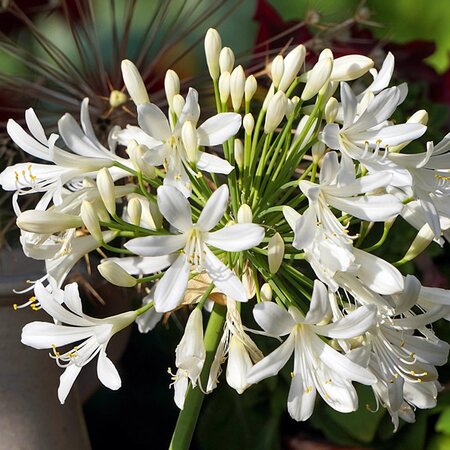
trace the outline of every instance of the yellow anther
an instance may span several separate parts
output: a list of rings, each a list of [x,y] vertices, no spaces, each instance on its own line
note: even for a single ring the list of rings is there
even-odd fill
[[[293,379],[295,375],[294,372],[290,372],[291,379],[292,377]]]
[[[13,304],[13,309],[17,311],[18,310],[18,306],[15,302],[15,304]]]

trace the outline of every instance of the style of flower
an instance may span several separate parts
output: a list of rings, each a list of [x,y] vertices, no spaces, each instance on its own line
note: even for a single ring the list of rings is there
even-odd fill
[[[190,87],[183,109],[175,124],[171,124],[159,107],[151,103],[137,105],[139,127],[134,126],[117,133],[117,137],[122,144],[127,145],[132,139],[145,146],[150,150],[144,155],[145,161],[153,166],[165,165],[167,173],[164,179],[164,185],[174,186],[188,198],[192,189],[187,171],[191,171],[190,163],[194,164],[198,169],[213,173],[229,174],[234,168],[226,161],[215,155],[197,150],[199,146],[213,146],[221,144],[237,133],[241,125],[241,116],[236,113],[220,113],[208,119],[197,128],[197,124],[200,116],[200,108],[198,102],[198,92]],[[190,138],[184,135],[183,130],[189,130]]]
[[[172,227],[177,230],[178,234],[151,236],[133,239],[124,244],[127,249],[140,256],[153,256],[158,257],[173,254],[182,250],[176,259],[157,284],[155,295],[155,309],[159,312],[169,311],[177,307],[183,298],[187,285],[191,266],[198,272],[205,270],[218,289],[225,294],[241,302],[247,301],[247,296],[243,285],[235,273],[229,268],[209,249],[209,245],[223,250],[227,252],[237,252],[249,249],[259,244],[265,235],[264,230],[261,226],[254,224],[236,224],[224,227],[216,231],[211,231],[219,222],[223,216],[228,206],[229,191],[227,185],[222,185],[209,198],[195,225],[192,222],[191,206],[188,201],[179,190],[171,186],[159,186],[157,196],[158,206],[162,214]]]
[[[294,366],[288,399],[288,412],[295,420],[302,421],[306,420],[312,415],[317,391],[330,406],[339,412],[350,412],[356,410],[358,398],[351,381],[356,381],[368,385],[376,384],[377,378],[364,367],[355,363],[351,359],[335,350],[318,336],[345,339],[350,339],[367,331],[375,322],[376,308],[362,306],[336,322],[325,325],[318,325],[327,317],[329,309],[328,292],[324,284],[316,279],[310,309],[305,317],[295,306],[290,306],[288,311],[273,302],[261,302],[254,307],[254,318],[269,336],[289,336],[279,347],[253,366],[248,373],[247,382],[252,384],[278,373],[294,352]]]
[[[76,283],[67,284],[63,292],[59,290],[50,292],[38,281],[35,286],[35,296],[41,307],[54,319],[56,323],[38,322],[29,323],[23,327],[21,341],[26,345],[39,349],[52,349],[54,358],[59,366],[66,369],[60,378],[60,384],[58,390],[58,397],[61,403],[64,403],[71,388],[82,368],[98,355],[97,374],[102,384],[115,391],[121,387],[121,379],[112,361],[107,357],[106,348],[111,337],[132,323],[138,315],[135,311],[131,311],[103,319],[93,318],[83,313],[81,301]],[[62,354],[57,351],[57,347],[79,342],[84,341],[76,345],[70,350]],[[62,297],[65,307],[60,302]]]

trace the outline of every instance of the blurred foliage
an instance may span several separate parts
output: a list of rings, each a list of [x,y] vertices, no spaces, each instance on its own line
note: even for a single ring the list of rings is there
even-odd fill
[[[429,59],[430,64],[441,72],[449,67],[450,35],[450,10],[448,0],[416,0],[412,2],[408,0],[369,0],[365,3],[372,13],[371,19],[381,25],[376,31],[376,34],[379,38],[393,42],[403,43],[418,39],[434,41],[437,47],[435,53]],[[310,0],[306,2],[301,0],[269,0],[285,20],[299,20],[303,18],[308,10],[317,10],[325,20],[338,21],[349,17],[361,2],[357,0],[341,0],[334,2],[327,0]]]

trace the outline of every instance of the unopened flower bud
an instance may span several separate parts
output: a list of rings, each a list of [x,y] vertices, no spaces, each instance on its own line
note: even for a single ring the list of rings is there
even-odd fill
[[[220,100],[222,104],[226,104],[228,100],[230,93],[230,73],[226,71],[225,71],[220,74],[218,86],[219,90]]]
[[[414,259],[426,249],[431,243],[435,237],[433,232],[428,224],[425,224],[419,231],[411,245],[402,259],[402,262],[410,261]]]
[[[312,147],[311,150],[313,161],[314,164],[318,164],[324,153],[326,148],[325,144],[319,141],[320,142],[316,142]]]
[[[245,95],[245,102],[248,103],[253,97],[257,89],[257,82],[256,78],[252,75],[249,75],[249,76],[245,81],[244,91]]]
[[[427,125],[428,123],[429,116],[427,111],[425,110],[419,110],[412,115],[408,118],[407,123],[416,123],[424,125]]]
[[[203,322],[202,313],[199,308],[195,308],[191,313],[187,322],[183,336],[175,351],[176,359],[175,363],[178,368],[186,371],[194,387],[195,387],[202,370],[206,355],[205,347],[203,341]]]
[[[100,274],[109,282],[114,285],[122,287],[133,287],[137,284],[137,280],[127,272],[123,268],[113,261],[106,260],[98,265],[97,268]]]
[[[82,221],[89,232],[98,242],[103,242],[103,236],[102,234],[98,216],[92,204],[88,201],[84,200],[81,205],[81,210],[80,214]]]
[[[262,109],[263,111],[267,111],[268,106],[275,93],[275,89],[273,84],[272,83],[265,97],[263,102]]]
[[[296,106],[300,100],[298,96],[294,96],[292,99],[288,99],[287,107],[286,112],[286,117],[288,118],[294,113]]]
[[[416,112],[410,117],[409,118],[406,123],[414,123],[418,124],[427,125],[429,117],[427,111],[423,110],[420,110]],[[397,153],[399,152],[411,142],[412,141],[407,141],[395,146],[389,147],[389,152],[392,153]]]
[[[219,63],[219,57],[222,47],[221,37],[218,32],[213,28],[209,28],[206,34],[204,42],[205,54],[209,72],[212,79],[217,80],[219,76],[219,72],[220,68]]]
[[[160,229],[162,227],[163,221],[163,216],[158,207],[157,203],[155,202],[149,202],[149,211],[156,229]]]
[[[219,62],[220,72],[222,73],[227,72],[231,73],[233,69],[235,58],[234,54],[231,48],[227,47],[223,47],[221,51],[219,57]]]
[[[143,174],[153,178],[155,177],[155,168],[149,164],[145,160],[145,155],[148,151],[147,147],[143,145],[139,145],[135,140],[131,140],[128,145],[126,152],[129,156],[132,163],[137,172],[142,172]]]
[[[227,383],[239,393],[237,394],[242,394],[250,385],[247,381],[247,374],[253,365],[250,357],[244,345],[238,337],[233,334],[230,339],[226,376]]]
[[[243,69],[241,65],[238,65],[232,72],[230,78],[230,91],[233,109],[236,113],[240,109],[244,95],[245,83],[245,74]]]
[[[260,293],[260,297],[262,301],[271,301],[273,296],[273,292],[271,287],[269,283],[265,283],[261,286]]]
[[[270,72],[271,70],[272,81],[275,87],[277,89],[282,78],[284,71],[284,61],[283,56],[279,55],[277,56],[276,56],[272,62]]]
[[[242,170],[244,162],[244,149],[243,142],[239,139],[235,139],[234,142],[234,158],[237,164],[239,169]]]
[[[254,274],[254,270],[251,265],[247,264],[244,266],[244,270],[242,276],[242,283],[244,287],[246,294],[247,298],[250,299],[254,297],[256,292],[256,288]]]
[[[284,72],[281,80],[278,87],[279,90],[286,91],[294,80],[301,68],[304,62],[306,54],[306,50],[303,45],[299,45],[289,52],[284,59]]]
[[[372,68],[374,64],[373,60],[365,56],[361,55],[347,55],[335,59],[333,65],[333,69],[331,73],[330,79],[333,81],[350,81],[359,78],[367,72]]]
[[[327,123],[333,123],[335,120],[338,113],[339,108],[339,104],[336,98],[332,97],[331,97],[326,104],[325,109],[325,118]]]
[[[128,97],[124,92],[117,90],[112,90],[110,94],[109,101],[109,103],[112,108],[116,108],[124,104],[128,101]]]
[[[102,200],[107,210],[111,215],[115,215],[116,211],[115,190],[114,182],[108,169],[103,167],[97,174],[97,187],[99,191]]]
[[[57,212],[36,210],[29,210],[21,213],[18,217],[16,221],[18,227],[25,231],[41,234],[51,234],[60,232],[72,228],[76,228],[82,225],[83,222],[79,216]]]
[[[165,77],[164,84],[167,101],[170,108],[173,109],[173,97],[178,94],[179,94],[180,90],[180,81],[177,73],[172,70],[168,70]]]
[[[253,218],[252,211],[249,205],[245,204],[242,204],[239,209],[237,215],[238,223],[252,223]]]
[[[253,131],[255,125],[255,121],[253,115],[250,113],[249,113],[245,115],[243,119],[243,126],[246,134],[250,135]]]
[[[134,225],[139,226],[141,222],[142,212],[142,206],[140,201],[136,198],[131,198],[128,203],[127,208],[128,215],[130,222]]]
[[[301,96],[302,101],[306,101],[310,99],[314,96],[327,84],[330,79],[330,75],[333,67],[333,62],[331,58],[325,58],[318,61],[311,70],[308,75],[306,84]]]
[[[281,122],[285,115],[287,110],[287,98],[283,91],[278,91],[272,98],[269,103],[265,119],[264,130],[266,134],[272,133],[278,126]]]
[[[183,123],[181,131],[181,135],[183,144],[185,148],[188,159],[190,162],[195,163],[197,162],[198,144],[198,137],[197,132],[195,127],[191,121],[187,121]]]
[[[283,260],[285,249],[284,241],[279,233],[277,231],[270,239],[268,245],[268,258],[269,270],[271,274],[275,274],[279,269]]]
[[[131,61],[127,60],[123,60],[121,64],[122,75],[126,87],[130,96],[135,104],[138,105],[144,104],[150,102],[148,94],[143,80],[137,68]]]
[[[179,94],[178,94],[174,96],[172,100],[172,108],[177,117],[179,117],[180,116],[185,105],[185,99]]]

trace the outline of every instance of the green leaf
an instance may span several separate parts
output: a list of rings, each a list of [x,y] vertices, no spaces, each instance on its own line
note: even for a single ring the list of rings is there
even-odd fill
[[[450,447],[450,435],[446,434],[440,434],[433,436],[433,437],[427,447],[427,450],[448,450]]]
[[[443,411],[439,417],[439,418],[435,426],[435,430],[439,432],[443,433],[447,435],[450,435],[450,408],[447,408],[443,410]]]

